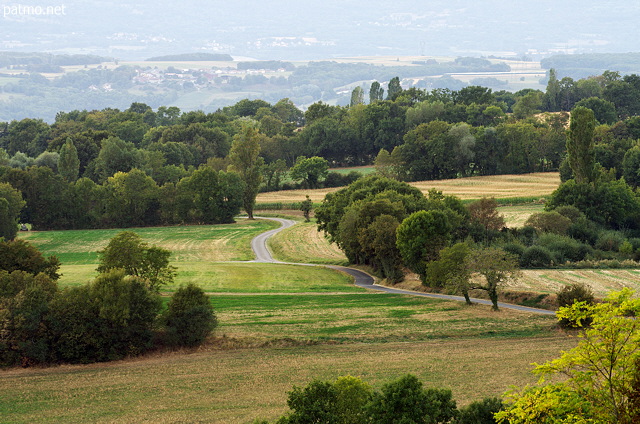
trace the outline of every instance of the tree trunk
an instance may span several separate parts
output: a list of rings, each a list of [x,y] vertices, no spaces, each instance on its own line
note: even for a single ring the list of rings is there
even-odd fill
[[[467,305],[471,305],[473,304],[470,299],[468,292],[468,290],[463,290],[463,293],[462,293],[465,299]]]
[[[492,308],[495,312],[499,310],[498,303],[498,296],[497,287],[493,286],[489,285],[491,286],[487,289],[489,296],[492,303]]]

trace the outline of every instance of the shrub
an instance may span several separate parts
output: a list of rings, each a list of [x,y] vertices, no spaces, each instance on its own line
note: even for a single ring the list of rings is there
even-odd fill
[[[486,398],[481,401],[477,401],[472,403],[467,406],[460,409],[460,414],[455,424],[495,424],[496,422],[494,414],[504,409],[505,406],[501,399],[497,398]]]
[[[217,324],[217,320],[209,299],[201,288],[192,283],[186,286],[182,286],[176,291],[167,305],[167,309],[163,316],[167,331],[169,341],[172,345],[192,347],[201,344],[215,327]]]
[[[621,245],[625,240],[625,238],[623,234],[617,231],[605,231],[600,234],[597,240],[595,246],[598,249],[605,251],[611,251],[613,252],[618,251]]]
[[[570,306],[577,302],[584,302],[590,305],[594,303],[594,296],[591,288],[589,285],[581,283],[574,283],[562,288],[557,294],[558,307],[563,307]],[[580,326],[575,320],[573,320],[566,318],[561,318],[559,321],[559,325],[564,328],[574,328],[582,326],[588,326],[591,322],[591,318],[583,318]]]
[[[567,231],[567,235],[577,240],[579,240],[592,246],[594,246],[597,240],[599,232],[598,225],[584,217],[580,217],[571,225]]]
[[[522,255],[524,252],[526,248],[521,244],[517,243],[507,243],[501,246],[501,248],[505,251],[515,256],[519,259]]]
[[[555,234],[544,234],[537,240],[536,244],[546,248],[553,254],[556,263],[563,263],[568,261],[573,262],[584,260],[592,251],[591,247],[569,237]]]
[[[58,357],[65,361],[82,363],[120,359],[129,355],[137,355],[147,350],[152,346],[153,332],[153,325],[161,306],[159,297],[148,290],[142,280],[136,277],[125,277],[124,270],[115,270],[100,275],[92,282],[86,285],[65,290],[51,302],[51,326],[55,349]]]
[[[554,211],[567,218],[571,220],[572,223],[576,222],[579,218],[584,217],[584,214],[577,208],[575,206],[565,205],[566,206],[561,206],[555,209]]]
[[[358,378],[349,376],[338,377],[334,383],[315,380],[303,388],[294,387],[289,394],[287,403],[293,412],[280,418],[276,423],[281,424],[331,423],[342,424],[358,424],[367,421],[365,415],[365,406],[372,396],[372,391],[369,385]]]
[[[549,212],[533,213],[525,222],[525,226],[530,226],[534,228],[539,232],[548,232],[558,234],[566,234],[571,224],[571,219],[568,218],[555,211]]]
[[[13,366],[19,364],[23,366],[48,362],[51,354],[50,350],[49,333],[45,323],[49,310],[49,302],[56,293],[57,287],[54,281],[44,274],[34,275],[21,271],[8,272],[0,270],[0,366]]]
[[[371,423],[376,424],[401,423],[429,424],[434,423],[447,423],[457,416],[456,404],[451,395],[451,391],[446,389],[424,389],[421,382],[414,375],[407,375],[382,387],[381,392],[376,392],[367,407]]]
[[[548,267],[552,265],[553,259],[551,252],[547,249],[541,246],[534,245],[526,249],[520,258],[520,266],[524,268],[543,268]]]

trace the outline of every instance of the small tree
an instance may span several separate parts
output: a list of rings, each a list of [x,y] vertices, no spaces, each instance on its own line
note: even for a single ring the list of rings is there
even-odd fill
[[[45,258],[37,248],[23,240],[16,240],[12,241],[0,241],[0,270],[4,270],[10,272],[18,270],[26,272],[33,275],[43,273],[56,282],[60,276],[58,272],[60,267],[60,262],[56,256],[50,256]]]
[[[146,243],[134,232],[124,231],[113,237],[105,248],[98,252],[100,259],[97,271],[103,273],[113,269],[123,269],[127,275],[138,276],[145,280],[149,289],[157,293],[161,286],[172,283],[175,276],[175,267],[169,265],[169,258],[172,252],[156,246],[150,246]]]
[[[468,255],[466,265],[468,270],[480,274],[485,280],[484,284],[473,284],[469,289],[479,289],[487,291],[492,304],[492,309],[496,311],[499,310],[498,303],[498,291],[500,287],[508,281],[519,276],[519,271],[517,259],[512,255],[501,249],[496,248],[473,249],[470,255]]]
[[[305,200],[301,202],[300,209],[303,213],[305,220],[305,222],[310,222],[310,214],[312,210],[313,206],[313,204],[309,196],[307,194]]]
[[[321,178],[326,178],[329,169],[329,165],[326,159],[316,156],[308,158],[304,156],[299,156],[290,171],[290,177],[294,180],[300,180],[309,188],[317,188]]]
[[[186,286],[182,286],[176,291],[167,305],[167,309],[163,316],[163,319],[166,326],[170,343],[174,345],[192,347],[201,344],[217,325],[217,320],[209,299],[201,288],[192,283]]]

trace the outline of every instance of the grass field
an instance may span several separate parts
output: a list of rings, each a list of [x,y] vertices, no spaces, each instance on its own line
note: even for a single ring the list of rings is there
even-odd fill
[[[286,411],[286,393],[294,385],[303,386],[316,378],[333,380],[339,376],[348,374],[360,377],[376,387],[407,373],[415,374],[428,387],[450,387],[459,405],[502,393],[513,384],[520,386],[537,381],[529,371],[531,362],[540,362],[558,355],[560,350],[569,348],[576,342],[561,335],[543,338],[515,339],[465,339],[394,343],[360,343],[333,345],[283,346],[231,350],[201,349],[187,354],[179,352],[105,364],[63,366],[47,369],[15,369],[0,373],[0,408],[3,423],[57,423],[61,422],[88,423],[184,423],[189,422],[230,424],[251,423],[256,417],[273,420]]]
[[[347,260],[343,252],[334,244],[329,243],[328,239],[324,237],[324,233],[317,230],[317,225],[314,221],[307,223],[300,223],[277,234],[269,240],[269,246],[275,256],[281,261],[299,263],[336,264],[346,264]]]
[[[426,193],[433,188],[441,191],[447,195],[455,195],[464,200],[477,199],[483,197],[493,197],[497,199],[520,198],[541,198],[549,196],[560,184],[559,174],[555,172],[538,173],[515,175],[507,175],[474,177],[454,179],[416,182],[409,183]],[[341,188],[330,188],[328,189],[302,190],[288,190],[284,191],[260,193],[257,198],[257,203],[273,203],[277,202],[288,203],[303,201],[308,194],[313,202],[318,203],[322,201],[327,193],[334,192]]]

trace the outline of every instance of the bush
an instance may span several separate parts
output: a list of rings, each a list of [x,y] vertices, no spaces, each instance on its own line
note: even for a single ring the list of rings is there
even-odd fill
[[[571,220],[572,223],[574,223],[580,218],[585,216],[579,209],[574,206],[564,205],[566,206],[561,206],[555,209],[554,211],[567,218]]]
[[[167,330],[169,341],[172,345],[192,347],[201,344],[217,325],[217,320],[209,299],[201,288],[192,283],[185,286],[181,286],[174,294],[168,304],[163,317]]]
[[[542,234],[536,242],[537,245],[547,248],[552,254],[556,263],[574,262],[584,260],[592,251],[592,247],[568,237],[555,234]]]
[[[558,234],[566,234],[572,223],[570,219],[553,210],[552,212],[542,212],[533,214],[525,221],[525,226],[530,226],[534,228],[539,232],[546,232]]]
[[[364,408],[372,395],[372,391],[369,385],[354,377],[344,376],[337,379],[335,383],[315,380],[303,388],[294,387],[289,394],[287,402],[292,411],[289,415],[284,416],[277,422],[281,424],[331,423],[342,424],[356,424],[367,422]]]
[[[595,246],[598,249],[605,251],[610,251],[614,252],[619,250],[619,248],[625,240],[625,236],[621,233],[617,231],[605,231],[600,234],[597,240]]]
[[[63,361],[84,363],[120,359],[127,356],[140,354],[152,347],[153,325],[161,306],[159,297],[148,290],[142,280],[136,277],[125,277],[124,270],[115,270],[98,276],[93,282],[86,285],[65,290],[51,302],[51,315],[50,326],[57,357]]]
[[[467,406],[460,409],[460,414],[458,418],[455,422],[457,424],[495,424],[496,422],[493,414],[504,409],[505,406],[501,399],[497,398],[486,398],[481,401],[477,401],[472,403]]]
[[[520,266],[524,268],[544,268],[548,267],[552,265],[553,259],[551,252],[547,249],[541,246],[534,245],[526,249],[520,258]]]
[[[588,304],[593,304],[595,300],[591,287],[589,285],[581,283],[574,283],[564,287],[557,293],[557,301],[559,307],[563,307],[570,306],[577,302],[585,302]],[[559,325],[564,328],[574,328],[579,327],[576,321],[565,318],[559,319]],[[591,322],[591,318],[585,318],[581,322],[582,326],[588,326]]]
[[[451,391],[446,389],[424,389],[421,382],[414,375],[407,375],[383,386],[381,392],[376,392],[367,407],[371,423],[376,424],[401,423],[429,424],[436,423],[447,423],[457,416],[456,402],[452,399]]]
[[[517,243],[507,243],[501,246],[501,248],[505,251],[513,255],[519,259],[523,254],[526,248],[521,244]]]
[[[597,240],[600,231],[597,225],[593,222],[584,217],[580,217],[571,225],[567,231],[567,235],[577,240],[579,240],[592,246],[594,246]]]
[[[36,276],[22,271],[16,271],[12,272],[0,271],[0,366],[30,365],[48,362],[51,355],[48,330],[45,323],[49,310],[49,304],[57,289],[56,283],[43,273]]]

